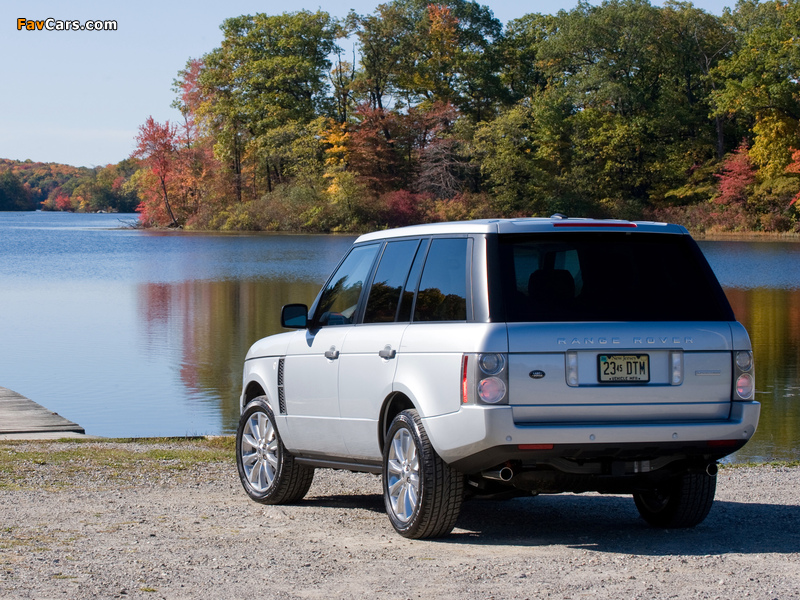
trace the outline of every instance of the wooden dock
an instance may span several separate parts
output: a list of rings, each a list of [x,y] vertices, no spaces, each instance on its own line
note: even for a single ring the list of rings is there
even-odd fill
[[[7,388],[0,387],[0,439],[26,439],[72,437],[82,436],[85,432],[83,427],[53,412],[33,401]]]

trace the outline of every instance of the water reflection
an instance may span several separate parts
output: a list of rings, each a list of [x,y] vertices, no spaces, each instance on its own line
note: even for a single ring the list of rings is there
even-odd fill
[[[756,370],[756,398],[762,405],[760,423],[755,437],[735,457],[737,461],[776,459],[797,459],[800,453],[800,289],[757,288],[744,290],[728,288],[726,293],[737,317],[749,331],[754,350]]]
[[[263,279],[243,281],[189,281],[174,283],[146,283],[138,286],[138,314],[146,353],[151,356],[160,356],[176,365],[180,379],[189,395],[199,401],[212,403],[220,412],[222,433],[235,433],[239,413],[238,400],[241,389],[241,371],[246,352],[251,344],[262,337],[281,331],[279,319],[281,306],[290,302],[312,302],[320,286],[318,282],[296,281],[289,279]]]

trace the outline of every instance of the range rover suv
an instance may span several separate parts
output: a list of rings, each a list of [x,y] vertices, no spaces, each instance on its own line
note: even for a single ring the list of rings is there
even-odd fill
[[[298,502],[309,490],[316,467],[381,473],[386,511],[395,530],[407,538],[429,538],[448,534],[455,525],[463,501],[473,496],[503,496],[592,491],[631,494],[642,517],[656,527],[693,527],[710,511],[716,490],[716,461],[742,447],[755,433],[761,405],[754,401],[753,358],[748,334],[736,318],[702,252],[683,227],[667,224],[555,217],[495,220],[413,226],[359,236],[311,305],[284,305],[280,322],[291,331],[261,339],[250,348],[245,361],[236,452],[238,471],[245,490],[254,501],[272,504]]]

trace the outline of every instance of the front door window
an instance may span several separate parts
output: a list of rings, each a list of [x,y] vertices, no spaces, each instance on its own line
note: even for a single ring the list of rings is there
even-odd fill
[[[375,244],[354,248],[340,266],[328,284],[322,292],[315,313],[315,325],[321,327],[353,324],[356,317],[356,311],[361,293],[380,245]]]

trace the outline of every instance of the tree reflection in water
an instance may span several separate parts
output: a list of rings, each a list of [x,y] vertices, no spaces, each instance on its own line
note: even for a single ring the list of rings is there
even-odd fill
[[[762,404],[760,422],[756,435],[734,458],[739,461],[771,459],[800,459],[800,290],[771,288],[737,289],[729,288],[725,290],[737,318],[748,330],[754,350],[756,373],[756,399]]]
[[[244,281],[229,280],[207,281],[188,281],[176,283],[146,283],[139,286],[139,314],[146,345],[157,354],[163,354],[166,348],[181,355],[174,357],[181,380],[191,399],[212,403],[219,407],[223,434],[232,434],[238,424],[242,366],[248,348],[260,338],[283,331],[280,326],[280,308],[291,301],[311,304],[319,288],[318,283],[265,280]]]

